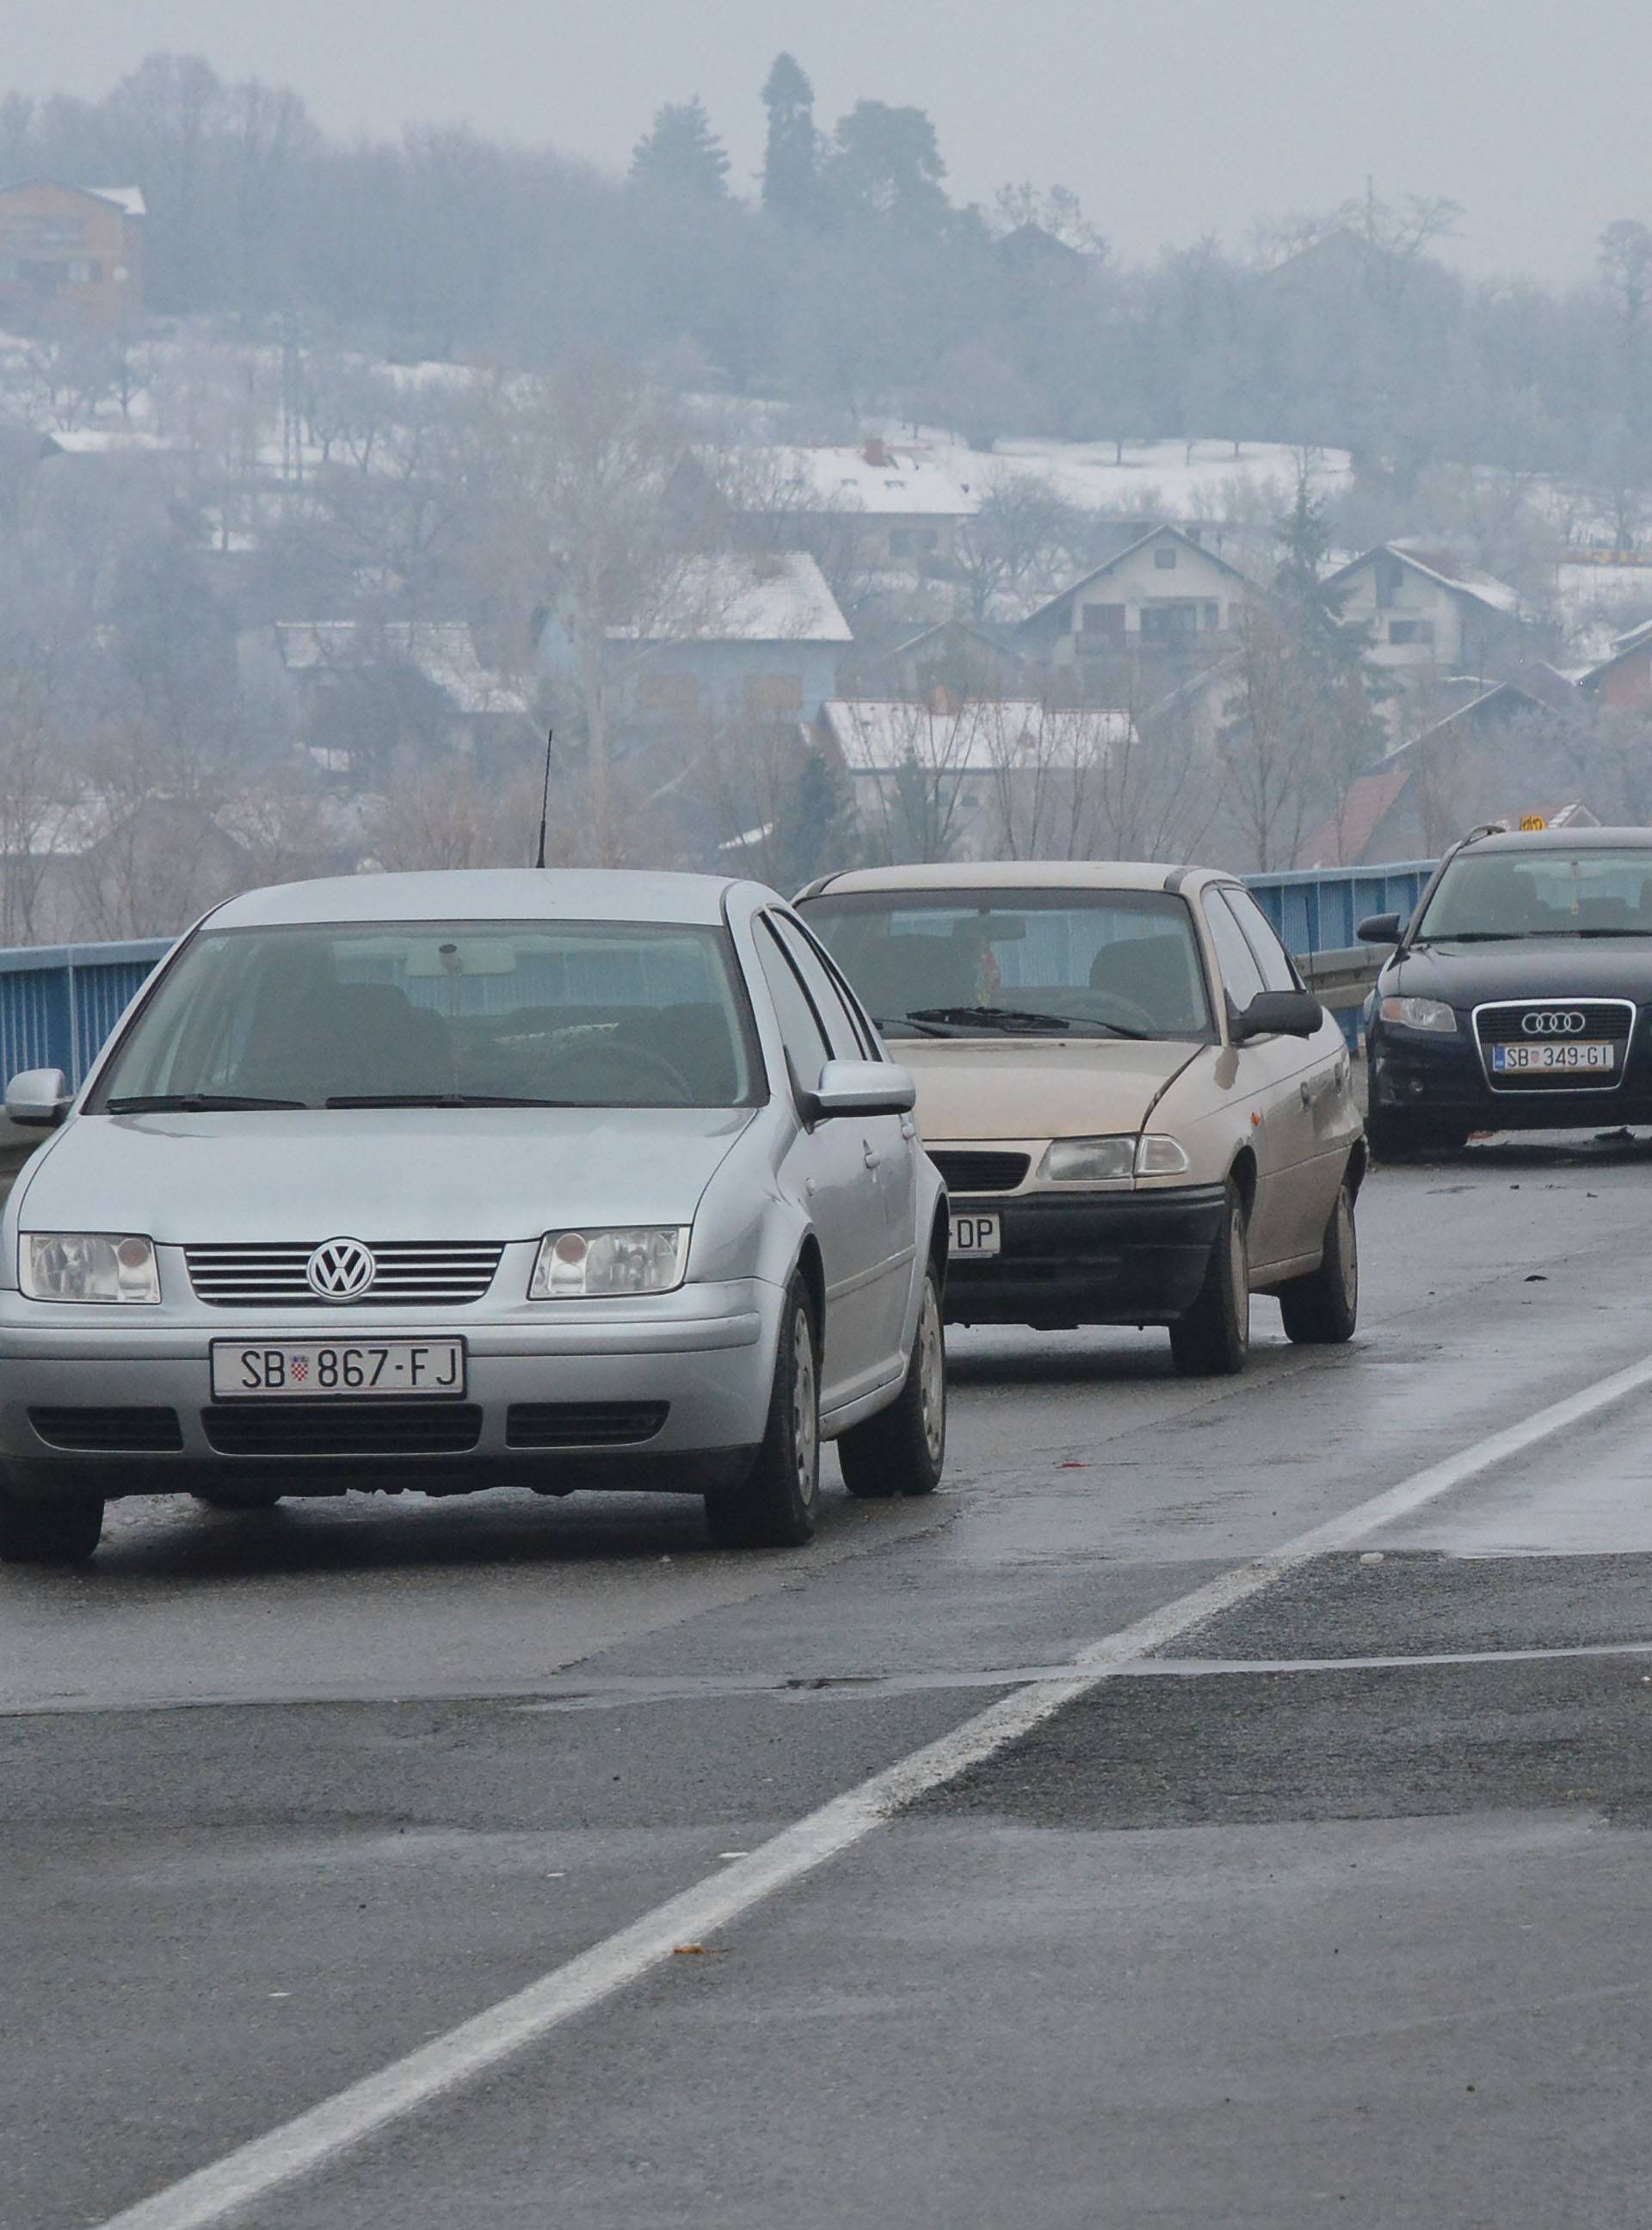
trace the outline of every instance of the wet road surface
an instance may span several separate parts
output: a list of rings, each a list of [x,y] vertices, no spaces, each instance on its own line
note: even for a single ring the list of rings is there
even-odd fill
[[[89,1573],[0,1575],[6,2148],[0,2166],[4,2230],[100,2225],[555,1972],[915,1751],[1062,1679],[1081,1653],[1129,1628],[1166,1635],[899,1812],[548,2033],[240,2211],[262,2230],[495,2226],[1066,2225],[1642,2225],[1652,2204],[1642,2075],[1651,2044],[1652,1382],[1285,1568],[1257,1570],[1214,1618],[1177,1611],[1444,1461],[1651,1355],[1652,1146],[1478,1147],[1457,1163],[1377,1175],[1364,1196],[1365,1324],[1348,1350],[1290,1350],[1262,1301],[1253,1370],[1237,1382],[1175,1380],[1161,1334],[958,1333],[950,1479],[931,1504],[857,1506],[833,1490],[818,1544],[803,1556],[728,1556],[706,1546],[695,1504],[620,1498],[346,1501],[233,1518],[152,1501],[121,1506]]]

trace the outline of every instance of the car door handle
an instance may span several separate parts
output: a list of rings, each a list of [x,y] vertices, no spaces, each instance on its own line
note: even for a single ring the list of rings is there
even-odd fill
[[[875,1171],[881,1165],[882,1157],[868,1141],[863,1144],[863,1157],[864,1164],[868,1170]]]

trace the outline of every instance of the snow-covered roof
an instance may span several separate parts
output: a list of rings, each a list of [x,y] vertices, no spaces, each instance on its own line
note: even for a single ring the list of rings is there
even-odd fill
[[[802,551],[714,556],[692,559],[661,600],[661,609],[639,625],[609,628],[611,639],[649,641],[848,643],[853,634],[812,554]]]
[[[813,507],[830,512],[901,516],[970,517],[978,510],[984,489],[956,470],[952,463],[911,448],[899,449],[873,439],[863,446],[778,447],[767,454],[776,483],[794,492]]]
[[[1094,764],[1131,738],[1131,715],[1124,711],[1049,706],[1036,699],[969,699],[945,709],[907,699],[836,699],[823,703],[820,716],[852,773],[889,773],[911,759],[928,770],[973,773]]]
[[[529,706],[520,692],[500,681],[480,661],[468,623],[416,621],[371,623],[353,622],[276,622],[274,630],[281,659],[289,672],[302,673],[325,669],[358,669],[390,660],[411,665],[463,715],[526,713]]]
[[[1329,577],[1332,582],[1339,581],[1384,555],[1390,555],[1449,590],[1470,597],[1487,609],[1506,616],[1519,616],[1523,606],[1518,590],[1477,568],[1462,564],[1447,554],[1420,549],[1405,541],[1393,541],[1362,554]]]
[[[148,214],[143,190],[136,185],[84,187],[81,190],[118,206],[128,217],[144,217]]]
[[[162,435],[143,429],[124,426],[102,426],[54,430],[45,437],[54,451],[70,455],[171,454],[182,456],[189,453],[189,444],[179,437]]]

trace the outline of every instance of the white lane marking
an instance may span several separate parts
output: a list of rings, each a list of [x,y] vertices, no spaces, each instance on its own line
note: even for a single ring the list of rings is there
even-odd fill
[[[1337,1551],[1652,1382],[1652,1356],[1421,1472],[1266,1556],[1247,1562],[1081,1651],[1072,1672],[1028,1685],[850,1790],[582,1954],[457,2027],[102,2224],[99,2230],[206,2230],[305,2173],[316,2169],[528,2046],[667,1961],[679,1944],[700,1942],[865,1838],[900,1808],[1015,1742],[1131,1664],[1255,1595],[1319,1556]]]

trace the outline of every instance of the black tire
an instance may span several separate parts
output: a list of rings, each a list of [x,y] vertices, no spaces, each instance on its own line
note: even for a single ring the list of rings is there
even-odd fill
[[[20,1498],[0,1487],[0,1563],[46,1565],[74,1565],[90,1560],[99,1544],[104,1517],[104,1502],[97,1498],[57,1496],[49,1500],[34,1501]]]
[[[283,1497],[277,1489],[248,1486],[243,1488],[223,1487],[193,1491],[192,1498],[207,1507],[222,1511],[250,1511],[268,1510],[277,1505]]]
[[[1320,1267],[1281,1287],[1279,1296],[1286,1335],[1295,1344],[1333,1344],[1350,1340],[1357,1326],[1358,1295],[1358,1260],[1353,1192],[1345,1177],[1326,1228]]]
[[[939,1284],[932,1266],[926,1270],[917,1329],[901,1392],[893,1404],[841,1435],[837,1446],[843,1481],[850,1494],[859,1498],[928,1496],[938,1486],[944,1472],[946,1424],[945,1348]]]
[[[1230,1179],[1227,1184],[1224,1214],[1198,1297],[1187,1314],[1169,1327],[1172,1357],[1178,1372],[1189,1376],[1234,1376],[1243,1370],[1249,1357],[1250,1306],[1247,1209],[1238,1188]]]
[[[797,1547],[809,1543],[816,1529],[819,1488],[819,1342],[810,1293],[801,1277],[793,1277],[785,1298],[766,1431],[751,1472],[740,1488],[705,1497],[707,1528],[719,1545]]]
[[[1375,1158],[1391,1164],[1412,1161],[1430,1155],[1442,1155],[1459,1150],[1466,1143],[1468,1131],[1462,1127],[1436,1122],[1397,1111],[1373,1108],[1367,1115],[1365,1125],[1367,1142]]]

